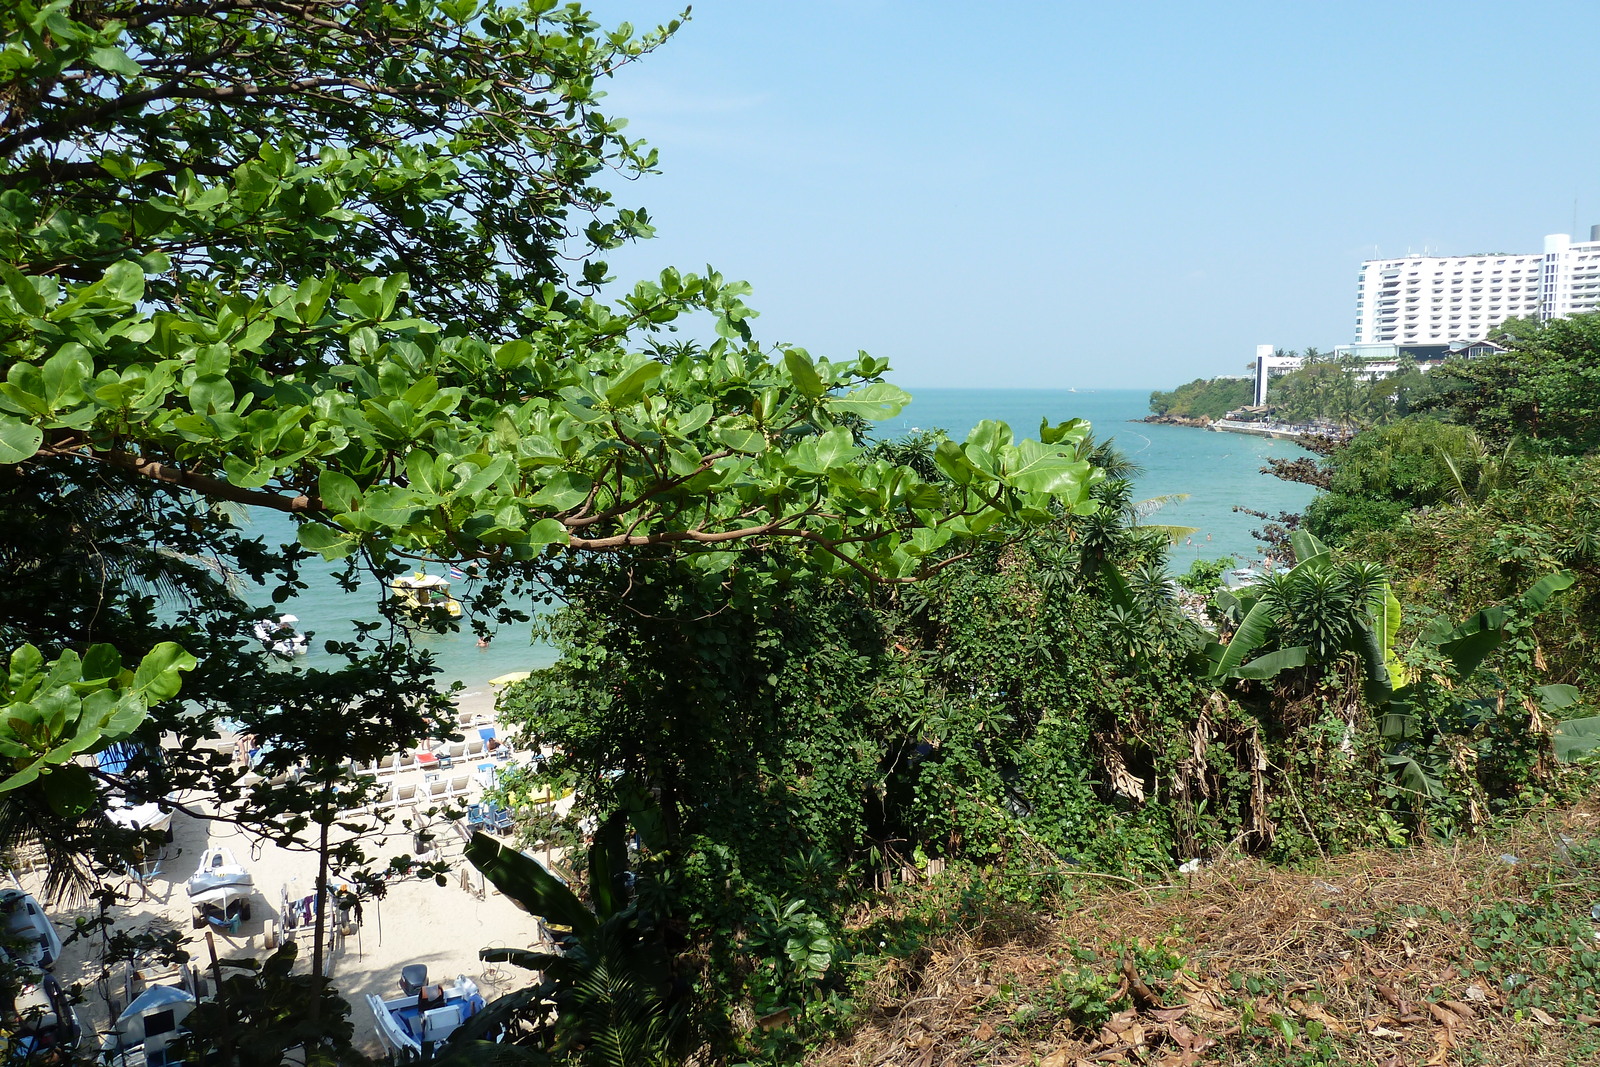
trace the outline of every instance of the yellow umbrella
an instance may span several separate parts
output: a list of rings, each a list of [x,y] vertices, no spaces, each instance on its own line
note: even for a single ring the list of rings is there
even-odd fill
[[[524,680],[531,676],[532,671],[520,671],[518,672],[512,672],[498,676],[489,680],[488,684],[495,686],[507,685],[516,682]]]

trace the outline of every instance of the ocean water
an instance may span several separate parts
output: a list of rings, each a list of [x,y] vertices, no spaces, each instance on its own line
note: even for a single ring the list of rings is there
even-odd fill
[[[1305,454],[1288,443],[1248,436],[1136,422],[1147,413],[1148,390],[1043,390],[913,389],[914,402],[898,416],[878,424],[878,433],[885,438],[939,427],[960,440],[983,418],[1008,422],[1018,437],[1037,437],[1042,418],[1054,423],[1077,417],[1091,421],[1098,439],[1111,438],[1143,471],[1134,479],[1136,500],[1186,493],[1188,498],[1169,502],[1145,521],[1196,528],[1172,549],[1172,567],[1182,572],[1195,560],[1232,556],[1244,563],[1260,556],[1251,532],[1260,521],[1234,512],[1236,504],[1271,513],[1302,510],[1313,494],[1309,487],[1287,483],[1258,473],[1267,457]],[[416,635],[417,644],[435,654],[445,682],[462,681],[470,691],[486,689],[486,680],[501,674],[547,666],[555,660],[554,650],[533,640],[531,624],[500,628],[487,648],[478,648],[472,632]],[[335,661],[321,648],[326,639],[349,640],[355,633],[352,620],[377,620],[376,601],[383,593],[371,580],[355,593],[344,593],[332,579],[336,567],[312,559],[303,570],[309,588],[275,610],[297,615],[300,629],[312,634],[311,651],[298,662],[308,666],[332,666]],[[293,526],[285,515],[257,511],[250,531],[273,544],[294,539]],[[264,606],[270,604],[266,590],[249,589],[245,596]],[[470,592],[470,585],[457,582],[457,591]]]

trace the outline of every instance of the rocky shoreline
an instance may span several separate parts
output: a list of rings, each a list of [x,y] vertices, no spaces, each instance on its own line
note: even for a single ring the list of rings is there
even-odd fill
[[[1189,417],[1170,415],[1158,415],[1152,414],[1136,421],[1145,423],[1173,425],[1205,429],[1211,427],[1212,421],[1209,417]]]

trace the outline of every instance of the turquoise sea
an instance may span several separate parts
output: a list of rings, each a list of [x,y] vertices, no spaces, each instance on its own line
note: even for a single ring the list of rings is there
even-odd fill
[[[1041,419],[1057,422],[1076,417],[1090,420],[1099,439],[1112,438],[1144,471],[1135,480],[1136,500],[1187,492],[1187,499],[1170,503],[1146,521],[1197,528],[1195,534],[1172,549],[1173,568],[1182,571],[1194,560],[1232,556],[1244,562],[1260,556],[1251,533],[1260,521],[1232,512],[1236,504],[1271,513],[1302,510],[1313,491],[1258,473],[1266,457],[1304,454],[1290,444],[1256,437],[1136,422],[1148,412],[1148,390],[913,389],[914,402],[898,416],[879,424],[882,436],[897,436],[919,429],[941,428],[960,440],[983,418],[1008,422],[1018,437],[1037,437]],[[547,665],[555,659],[551,649],[531,641],[531,626],[500,629],[488,648],[479,648],[470,632],[418,635],[419,644],[435,653],[446,681],[462,681],[471,689],[481,689],[489,677]],[[306,666],[328,666],[333,661],[320,649],[325,638],[349,639],[354,633],[351,620],[377,619],[373,604],[379,592],[371,582],[356,594],[343,593],[331,579],[334,568],[314,560],[304,568],[308,589],[277,609],[298,616],[300,629],[312,633],[311,651],[299,661]],[[286,516],[257,512],[253,531],[273,543],[294,537]],[[266,606],[265,590],[250,598]]]

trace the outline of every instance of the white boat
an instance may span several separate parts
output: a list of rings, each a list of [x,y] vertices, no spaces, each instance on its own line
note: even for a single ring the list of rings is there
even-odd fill
[[[214,903],[242,893],[247,895],[253,886],[253,877],[243,865],[239,864],[229,849],[218,845],[206,850],[195,873],[186,881],[186,890],[192,904]]]
[[[106,814],[110,821],[119,826],[131,830],[170,831],[173,811],[169,808],[165,811],[158,802],[147,802],[139,804],[131,804],[122,796],[111,796],[107,798]]]
[[[0,915],[4,921],[4,933],[11,947],[2,951],[16,962],[28,966],[46,970],[52,968],[62,949],[62,943],[48,917],[34,897],[18,888],[0,889]]]
[[[116,1019],[113,1029],[103,1036],[100,1049],[102,1062],[120,1067],[160,1067],[181,1062],[168,1054],[167,1047],[186,1031],[182,1024],[197,1004],[195,997],[184,989],[169,985],[156,985],[143,990]]]
[[[46,972],[35,982],[25,982],[15,998],[9,1024],[14,1026],[15,1044],[12,1051],[22,1055],[24,1062],[51,1063],[68,1061],[85,1031],[82,1021],[68,996],[54,976]]]
[[[285,659],[307,654],[309,639],[294,628],[299,619],[291,614],[283,614],[276,620],[259,620],[252,629],[252,633],[265,649]]]
[[[458,975],[453,985],[423,986],[421,992],[442,991],[442,997],[436,996],[425,1007],[422,997],[415,993],[385,1000],[374,994],[366,994],[374,1015],[380,1037],[386,1045],[403,1057],[421,1055],[424,1042],[436,1046],[445,1040],[486,1005],[475,982],[463,975]]]

